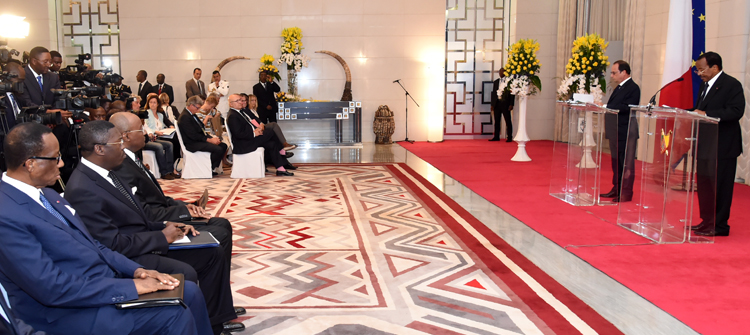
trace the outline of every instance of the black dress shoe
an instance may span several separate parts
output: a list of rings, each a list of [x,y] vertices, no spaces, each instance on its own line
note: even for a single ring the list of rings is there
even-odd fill
[[[234,306],[234,310],[237,316],[246,314],[246,309],[242,307],[236,306]]]
[[[219,174],[216,172],[212,172],[212,176],[216,176]]]
[[[690,229],[694,231],[699,230],[706,230],[709,226],[710,225],[702,221],[700,224],[696,225],[690,227]]]
[[[627,202],[632,201],[632,196],[618,196],[613,199],[612,202]]]
[[[286,158],[290,158],[294,156],[294,153],[292,152],[286,152],[285,157]]]
[[[508,138],[507,137],[506,142],[513,142],[513,139],[512,138]]]
[[[728,236],[730,232],[721,232],[714,230],[697,230],[693,232],[694,235],[703,236]]]
[[[491,139],[487,140],[489,141],[498,141],[501,139],[497,138],[493,138]]]
[[[223,325],[223,329],[226,331],[232,332],[236,332],[243,331],[245,328],[244,324],[243,324],[239,322],[233,322],[229,321],[231,322],[225,322]]]
[[[613,189],[609,192],[604,194],[600,194],[600,197],[607,198],[612,198],[617,197],[617,191]]]
[[[278,171],[277,169],[276,174],[278,176],[293,176],[295,175],[291,172],[285,171]]]
[[[283,165],[283,167],[287,170],[295,170],[298,168],[290,163]]]

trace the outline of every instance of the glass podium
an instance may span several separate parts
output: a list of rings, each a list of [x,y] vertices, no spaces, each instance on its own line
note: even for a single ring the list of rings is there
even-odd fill
[[[635,172],[635,178],[632,201],[619,203],[617,224],[635,233],[658,243],[713,243],[713,237],[699,236],[689,228],[702,222],[708,229],[713,230],[715,223],[716,152],[719,120],[680,109],[664,107],[632,106],[629,129],[637,128],[637,132],[628,131],[626,158],[629,149],[636,148],[636,159],[632,162],[625,162],[625,173]]]
[[[558,118],[565,121],[560,124],[561,129],[557,129],[558,133],[563,134],[563,139],[554,142],[550,185],[550,195],[575,206],[592,206],[602,204],[600,200],[602,171],[611,171],[609,157],[602,162],[602,143],[604,139],[605,127],[605,116],[609,114],[616,116],[618,111],[601,107],[596,104],[565,101],[558,101],[558,113],[563,113]],[[614,122],[614,134],[617,133],[617,123]]]

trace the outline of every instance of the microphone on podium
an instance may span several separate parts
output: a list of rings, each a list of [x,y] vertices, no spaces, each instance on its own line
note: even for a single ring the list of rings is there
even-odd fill
[[[393,83],[396,83],[400,81],[400,79],[396,79],[398,80],[394,80]]]
[[[680,77],[665,85],[661,88],[653,95],[649,101],[648,105],[655,105],[655,103],[656,95],[662,90],[668,86],[676,82],[680,82],[684,81],[684,77]]]

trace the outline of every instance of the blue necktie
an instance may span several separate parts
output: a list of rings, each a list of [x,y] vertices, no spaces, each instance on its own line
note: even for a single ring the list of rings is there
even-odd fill
[[[70,225],[66,219],[56,210],[46,198],[43,194],[40,194],[40,199],[44,207],[53,215],[61,221],[67,225],[70,226]]]
[[[41,91],[43,91],[43,88],[42,77],[40,74],[38,77],[37,75],[37,80],[39,84],[40,90]]]

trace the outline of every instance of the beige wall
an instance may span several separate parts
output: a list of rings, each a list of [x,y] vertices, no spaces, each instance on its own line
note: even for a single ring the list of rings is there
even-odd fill
[[[23,39],[8,39],[8,47],[20,51],[18,52],[28,51],[36,46],[43,46],[52,50],[57,48],[57,40],[56,15],[55,11],[54,0],[3,0],[0,6],[0,15],[4,14],[8,14],[25,17],[25,21],[30,23],[29,36]],[[13,58],[20,59],[20,55]]]
[[[531,38],[537,40],[540,44],[540,50],[537,56],[542,65],[540,77],[542,84],[542,92],[529,98],[527,110],[527,133],[532,140],[545,139],[552,139],[553,133],[555,106],[557,83],[555,77],[557,38],[558,0],[537,0],[533,1],[511,0],[510,39],[511,44],[518,40]],[[514,114],[514,124],[518,124],[516,112]]]
[[[253,59],[233,61],[222,70],[223,79],[229,80],[231,92],[251,92],[258,78],[256,70],[260,65],[259,59],[265,52],[279,58],[282,39],[280,35],[283,28],[297,26],[303,30],[304,53],[313,59],[301,72],[299,89],[301,97],[328,100],[340,100],[346,77],[340,65],[330,56],[313,53],[317,50],[329,50],[343,57],[351,69],[354,100],[363,102],[363,142],[374,141],[372,126],[374,114],[380,104],[387,104],[395,112],[396,130],[393,140],[404,138],[404,93],[393,80],[400,79],[421,106],[409,105],[409,139],[427,140],[429,114],[443,115],[443,82],[445,15],[445,2],[430,0],[387,0],[374,2],[361,0],[250,1],[230,0],[211,1],[201,0],[120,0],[122,71],[126,84],[134,85],[136,72],[142,68],[149,72],[149,81],[154,83],[156,73],[163,72],[175,90],[176,102],[182,107],[185,93],[184,82],[191,78],[192,68],[201,67],[204,71],[204,81],[210,81],[210,74],[220,61],[231,56],[242,55]],[[282,89],[286,88],[285,66],[282,70]]]

